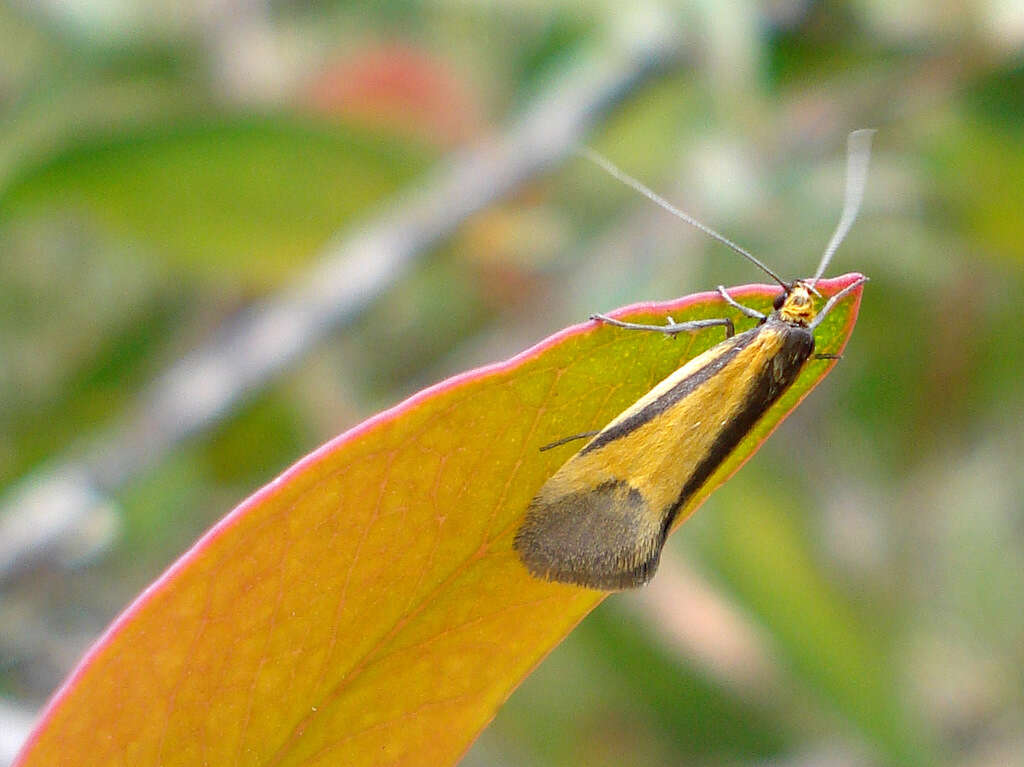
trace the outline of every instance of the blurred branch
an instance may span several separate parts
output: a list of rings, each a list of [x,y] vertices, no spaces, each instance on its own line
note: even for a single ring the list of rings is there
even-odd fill
[[[335,330],[353,320],[408,271],[412,264],[471,215],[566,156],[614,104],[676,57],[678,43],[659,32],[669,25],[627,25],[616,46],[581,52],[550,79],[548,86],[505,133],[451,156],[413,191],[397,200],[357,230],[345,232],[329,245],[313,267],[284,289],[218,329],[208,343],[173,365],[143,393],[137,411],[19,482],[0,502],[0,582],[45,557],[66,561],[82,558],[106,541],[116,519],[110,497],[120,486],[152,465],[185,438],[212,426]]]
[[[35,714],[21,706],[0,698],[0,767],[4,767],[12,763],[20,747],[29,734],[35,718]]]

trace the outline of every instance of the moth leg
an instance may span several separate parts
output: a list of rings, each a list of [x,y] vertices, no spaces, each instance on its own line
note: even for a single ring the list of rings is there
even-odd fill
[[[826,353],[817,353],[813,355],[815,359],[822,360],[837,360],[842,359],[842,354]]]
[[[618,327],[627,329],[660,332],[672,337],[683,332],[690,332],[711,327],[724,327],[726,331],[726,337],[732,337],[735,332],[732,320],[728,318],[718,318],[697,320],[688,322],[676,323],[669,318],[669,323],[665,325],[654,325],[626,322],[601,314],[592,314],[589,319],[598,321]]]
[[[861,277],[831,297],[808,326],[808,330],[814,331],[842,298],[860,286],[869,281],[868,277]]]
[[[575,440],[589,438],[597,435],[600,431],[589,431],[560,439],[545,445],[538,449],[542,452],[554,448]]]
[[[717,291],[730,306],[736,309],[746,316],[761,321],[766,319],[767,316],[756,310],[741,304],[731,297],[726,290],[724,286],[718,285]]]

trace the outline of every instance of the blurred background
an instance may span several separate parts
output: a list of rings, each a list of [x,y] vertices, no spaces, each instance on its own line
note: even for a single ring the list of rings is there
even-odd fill
[[[510,355],[596,310],[762,279],[753,268],[570,153],[584,142],[790,277],[812,273],[841,210],[846,133],[857,127],[878,127],[864,208],[830,271],[869,274],[860,320],[843,361],[744,469],[674,536],[652,587],[606,600],[521,686],[463,760],[466,765],[1024,765],[1024,505],[1021,299],[1024,283],[1024,4],[1011,0],[882,3],[875,0],[615,2],[395,0],[380,3],[271,1],[2,0],[0,17],[0,764],[10,759],[37,710],[108,622],[207,528],[243,498],[320,443],[434,381]]]

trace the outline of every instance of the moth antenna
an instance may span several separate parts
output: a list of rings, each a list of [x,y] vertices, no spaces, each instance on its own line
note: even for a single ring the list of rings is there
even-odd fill
[[[619,168],[604,156],[587,147],[578,147],[576,153],[597,165],[614,177],[646,197],[670,213],[745,257],[782,286],[787,292],[793,287],[748,251],[676,207],[642,183]]]
[[[843,208],[840,220],[834,233],[826,248],[814,277],[808,284],[812,287],[820,279],[831,260],[833,255],[846,236],[857,216],[862,202],[866,184],[872,137],[876,131],[872,129],[860,129],[850,133],[848,137],[846,183]]]

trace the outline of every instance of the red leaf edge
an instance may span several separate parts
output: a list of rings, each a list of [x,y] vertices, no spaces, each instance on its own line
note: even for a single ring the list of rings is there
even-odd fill
[[[436,395],[494,374],[506,373],[540,355],[569,338],[598,329],[602,323],[590,320],[565,328],[511,358],[464,372],[433,385],[352,427],[300,459],[274,479],[248,497],[216,523],[121,612],[86,652],[77,665],[45,705],[31,733],[12,764],[17,767],[25,761],[56,711],[80,679],[121,629],[151,600],[164,590],[173,587],[176,575],[187,567],[214,541],[228,532],[251,507],[262,502],[280,486],[309,469],[340,447],[401,416]],[[721,298],[717,291],[705,291],[665,302],[638,302],[610,312],[611,317],[622,318],[643,313],[666,313],[677,312],[696,304]],[[775,296],[779,290],[778,285],[751,284],[728,289],[733,298]],[[849,273],[835,278],[820,280],[816,285],[825,295],[831,295],[864,277],[858,273]],[[853,302],[841,337],[845,339],[837,353],[842,353],[859,312],[862,290],[857,289],[851,295]],[[836,364],[835,360],[789,411],[794,410]],[[782,422],[783,417],[737,467],[737,472]]]

